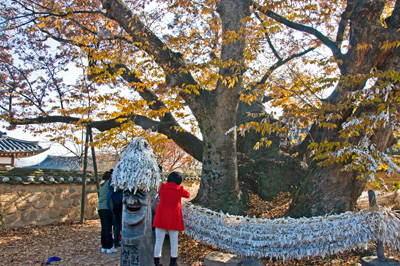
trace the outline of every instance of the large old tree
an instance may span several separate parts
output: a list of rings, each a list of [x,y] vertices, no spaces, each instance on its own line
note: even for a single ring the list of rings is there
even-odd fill
[[[351,1],[252,1],[248,0],[150,1],[109,0],[97,1],[76,0],[56,1],[49,0],[27,1],[9,1],[1,4],[1,117],[13,126],[45,124],[62,131],[62,124],[87,125],[101,132],[102,138],[139,127],[165,135],[203,164],[201,186],[196,202],[210,208],[241,214],[245,209],[247,191],[252,191],[269,200],[281,191],[297,191],[289,213],[293,216],[309,216],[351,210],[367,181],[384,162],[391,169],[396,167],[383,152],[395,143],[394,135],[398,129],[398,106],[400,39],[400,1],[357,0]],[[72,63],[85,68],[81,76],[74,75]]]

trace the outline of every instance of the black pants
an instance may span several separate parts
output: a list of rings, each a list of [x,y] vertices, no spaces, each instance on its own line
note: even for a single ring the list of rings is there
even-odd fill
[[[114,225],[114,245],[116,246],[120,244],[119,238],[122,227],[122,205],[121,208],[117,207],[114,207],[113,211],[115,216]]]
[[[111,211],[107,209],[100,209],[98,211],[101,223],[101,242],[102,248],[109,249],[113,247],[112,229],[113,223],[113,215]]]

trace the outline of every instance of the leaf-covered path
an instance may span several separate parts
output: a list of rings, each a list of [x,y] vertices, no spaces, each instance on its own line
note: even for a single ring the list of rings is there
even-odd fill
[[[112,254],[105,254],[100,252],[101,248],[100,243],[100,225],[99,220],[89,220],[82,224],[76,222],[45,226],[30,226],[4,230],[0,231],[0,265],[9,266],[11,265],[16,266],[39,265],[43,262],[46,262],[49,257],[56,256],[62,259],[60,262],[52,262],[51,265],[102,265],[115,266],[119,265],[120,257],[120,252]]]

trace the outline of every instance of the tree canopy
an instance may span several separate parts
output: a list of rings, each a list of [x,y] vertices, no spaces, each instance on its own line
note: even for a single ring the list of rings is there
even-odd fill
[[[1,118],[12,125],[49,125],[44,130],[60,130],[67,124],[90,127],[101,132],[97,138],[109,143],[117,133],[132,131],[154,131],[171,139],[186,152],[202,163],[201,187],[195,201],[207,207],[240,214],[244,210],[248,191],[252,191],[267,199],[282,191],[296,191],[289,213],[293,216],[309,216],[349,210],[355,207],[355,201],[369,179],[373,180],[377,170],[385,164],[389,172],[398,169],[395,162],[383,152],[395,143],[399,120],[398,111],[400,24],[400,0],[297,1],[203,0],[152,1],[110,0],[97,1],[75,0],[53,1],[10,0],[0,4],[1,17],[0,98]]]

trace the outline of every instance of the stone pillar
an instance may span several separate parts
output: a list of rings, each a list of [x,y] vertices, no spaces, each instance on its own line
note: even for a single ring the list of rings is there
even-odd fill
[[[124,193],[122,222],[121,261],[120,266],[136,266],[153,265],[153,252],[154,248],[152,242],[152,228],[151,203],[150,194],[145,191],[139,190],[135,193],[125,189]]]

